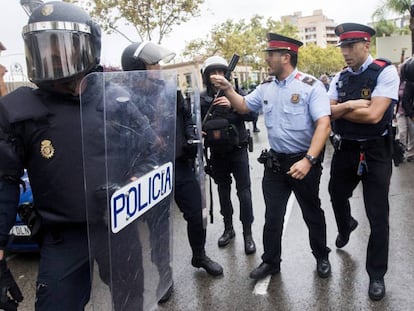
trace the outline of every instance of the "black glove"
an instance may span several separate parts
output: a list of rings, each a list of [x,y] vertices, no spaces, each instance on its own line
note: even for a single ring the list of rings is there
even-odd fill
[[[18,302],[20,302],[23,300],[23,296],[20,290],[15,281],[13,276],[8,268],[5,259],[0,260],[0,309],[7,311],[16,311],[18,306]]]

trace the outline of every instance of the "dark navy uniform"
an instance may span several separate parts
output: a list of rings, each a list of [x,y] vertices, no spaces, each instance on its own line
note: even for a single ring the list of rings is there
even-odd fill
[[[232,218],[234,213],[233,206],[231,199],[231,194],[232,174],[236,184],[237,195],[240,203],[240,220],[243,226],[243,232],[246,234],[251,234],[251,226],[254,220],[253,210],[252,206],[250,173],[248,153],[248,133],[245,126],[245,121],[253,121],[254,115],[242,115],[230,108],[230,110],[219,106],[215,106],[210,113],[211,114],[206,120],[212,119],[218,115],[228,120],[230,124],[236,128],[237,138],[238,142],[234,145],[227,145],[223,151],[221,147],[210,146],[210,150],[209,169],[211,169],[211,175],[218,187],[218,192],[220,203],[220,212],[223,217],[225,228],[233,228],[233,222]],[[211,88],[207,88],[201,95],[201,111],[202,119],[204,119],[216,92]]]
[[[188,102],[184,100],[181,90],[176,91],[176,132],[171,133],[171,129],[165,127],[165,118],[169,117],[166,113],[170,108],[166,109],[165,104],[171,104],[172,100],[167,100],[165,96],[170,96],[173,92],[162,92],[163,88],[176,89],[175,85],[165,85],[166,82],[158,78],[157,72],[143,72],[142,79],[138,79],[135,88],[144,89],[148,95],[145,100],[140,96],[134,96],[134,103],[144,112],[150,123],[161,138],[175,141],[175,161],[174,190],[175,200],[187,223],[187,233],[193,256],[191,262],[194,267],[203,268],[210,274],[215,276],[223,274],[223,268],[208,257],[205,253],[206,230],[203,225],[202,204],[201,190],[194,171],[194,160],[197,154],[197,144],[192,142],[199,139]],[[156,263],[160,276],[157,292],[157,297],[161,298],[160,303],[166,302],[172,294],[172,284],[162,284],[164,280],[172,280],[170,245],[169,225],[170,209],[169,201],[160,203],[159,209],[163,209],[162,214],[149,212],[143,218],[149,223],[151,244],[151,259]],[[128,71],[136,70],[145,71],[150,63],[153,69],[162,60],[166,62],[174,57],[176,54],[159,45],[148,41],[131,43],[123,51],[121,59],[123,70]],[[158,156],[163,160],[163,152],[158,152]]]
[[[14,219],[16,211],[14,204],[19,187],[18,182],[23,168],[27,168],[31,184],[38,221],[42,224],[37,236],[41,249],[41,256],[39,268],[36,309],[41,310],[51,309],[72,310],[80,310],[88,302],[91,284],[90,275],[90,256],[95,256],[100,266],[100,276],[109,285],[108,246],[106,241],[91,242],[97,252],[89,255],[83,175],[84,176],[79,98],[26,88],[22,88],[0,99],[0,144],[1,172],[7,172],[8,180],[1,180],[2,187],[0,205],[1,213],[7,213],[10,219]],[[84,118],[89,118],[88,126],[96,130],[96,137],[88,137],[88,142],[97,148],[88,148],[95,153],[84,156],[96,156],[96,163],[89,168],[98,182],[95,186],[89,185],[86,198],[89,206],[95,206],[92,221],[95,230],[107,230],[102,207],[93,189],[97,189],[105,179],[103,170],[105,158],[99,142],[102,142],[102,108],[96,103],[102,103],[93,92],[90,109],[84,111]],[[134,147],[141,151],[146,150],[141,159],[140,167],[135,168],[123,159],[115,160],[123,165],[115,168],[109,173],[118,183],[126,182],[131,176],[139,175],[147,160],[149,167],[154,165],[151,159],[151,151],[153,147],[142,139],[135,139],[142,143]],[[135,237],[128,246],[136,245],[136,249],[140,249],[138,236],[128,230],[115,237],[121,239]],[[136,278],[136,285],[141,291],[136,291],[137,295],[131,295],[139,300],[137,305],[142,304],[142,278]],[[2,245],[6,242],[9,229],[5,223],[1,223],[0,228]],[[130,132],[155,137],[153,132],[146,132],[144,122],[139,122],[140,128]],[[136,107],[130,103],[127,112],[128,116],[138,113]],[[119,95],[128,95],[124,89],[107,87]],[[141,253],[135,253],[133,257],[137,261],[136,266],[141,268]],[[118,128],[107,127],[107,135],[111,137],[112,131],[119,132]],[[114,112],[119,108],[117,104],[113,109],[107,106],[107,113]],[[115,293],[114,302],[120,309],[116,295],[122,293]],[[129,272],[123,276],[123,280],[128,279]],[[114,156],[124,156],[115,151]],[[89,96],[85,93],[84,100]]]
[[[375,96],[389,98],[389,104],[380,121],[375,123],[352,122],[345,117],[334,120],[333,125],[336,136],[334,140],[335,151],[331,163],[331,177],[329,183],[329,190],[338,228],[337,247],[344,247],[348,241],[350,232],[356,228],[357,222],[351,215],[350,199],[355,188],[362,181],[364,203],[371,230],[367,251],[366,268],[370,278],[370,297],[375,300],[381,299],[385,293],[385,288],[373,294],[372,284],[378,280],[382,282],[388,266],[389,224],[389,187],[392,170],[392,148],[391,125],[393,113],[393,107],[398,98],[399,77],[395,67],[385,60],[375,60],[368,54],[357,72],[348,67],[334,77],[330,87],[329,94],[330,99],[339,105],[346,104],[348,100],[363,99],[372,100]],[[363,41],[369,41],[375,31],[367,26],[350,23],[338,25],[336,32],[340,39],[340,45],[344,46]]]

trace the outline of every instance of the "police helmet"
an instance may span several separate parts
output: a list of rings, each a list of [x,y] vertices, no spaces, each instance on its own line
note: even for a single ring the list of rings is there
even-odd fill
[[[146,69],[145,65],[153,65],[157,64],[162,61],[162,62],[167,63],[175,57],[175,53],[157,44],[147,41],[142,42],[136,42],[131,44],[125,48],[122,54],[121,59],[122,69],[125,71],[140,70],[144,70]]]
[[[410,82],[414,82],[414,57],[410,57],[404,62],[400,71],[401,78],[402,80],[406,80]]]
[[[207,58],[204,63],[202,69],[202,74],[204,78],[208,78],[210,72],[214,70],[220,70],[227,71],[228,67],[228,63],[227,62],[223,57],[217,56],[214,56]]]
[[[228,68],[228,64],[226,60],[222,57],[218,56],[210,56],[212,57],[207,58],[204,63],[201,70],[202,78],[204,84],[208,87],[212,86],[211,85],[209,77],[210,73],[214,70],[222,70],[226,72]]]
[[[22,33],[25,45],[26,60],[29,79],[39,86],[53,82],[65,82],[74,80],[90,72],[98,66],[100,60],[101,42],[101,32],[99,27],[84,10],[72,4],[58,1],[53,1],[41,5],[35,9],[29,18],[28,24],[23,27]]]

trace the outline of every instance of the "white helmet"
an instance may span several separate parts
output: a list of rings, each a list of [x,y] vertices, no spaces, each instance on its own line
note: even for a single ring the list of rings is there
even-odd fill
[[[213,70],[214,69],[221,69],[219,70],[227,71],[228,67],[228,63],[227,62],[223,57],[217,56],[214,56],[207,58],[204,63],[202,69],[202,74],[206,79],[208,76],[209,72]]]

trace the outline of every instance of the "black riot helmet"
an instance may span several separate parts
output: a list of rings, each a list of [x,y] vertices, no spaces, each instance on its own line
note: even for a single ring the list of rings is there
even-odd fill
[[[145,70],[147,65],[153,65],[157,64],[162,61],[162,62],[167,63],[175,57],[175,53],[157,44],[147,41],[142,42],[136,42],[131,44],[125,48],[123,52],[121,57],[121,61],[122,67],[124,71],[141,70]]]
[[[414,57],[410,57],[403,63],[400,71],[400,75],[402,80],[406,80],[410,82],[414,82]]]
[[[35,9],[29,18],[28,24],[24,26],[22,34],[24,40],[27,66],[29,79],[39,86],[46,86],[52,83],[59,82],[65,83],[79,78],[92,71],[96,68],[100,61],[101,41],[101,32],[99,27],[84,10],[72,4],[58,1],[52,1],[44,4]]]

